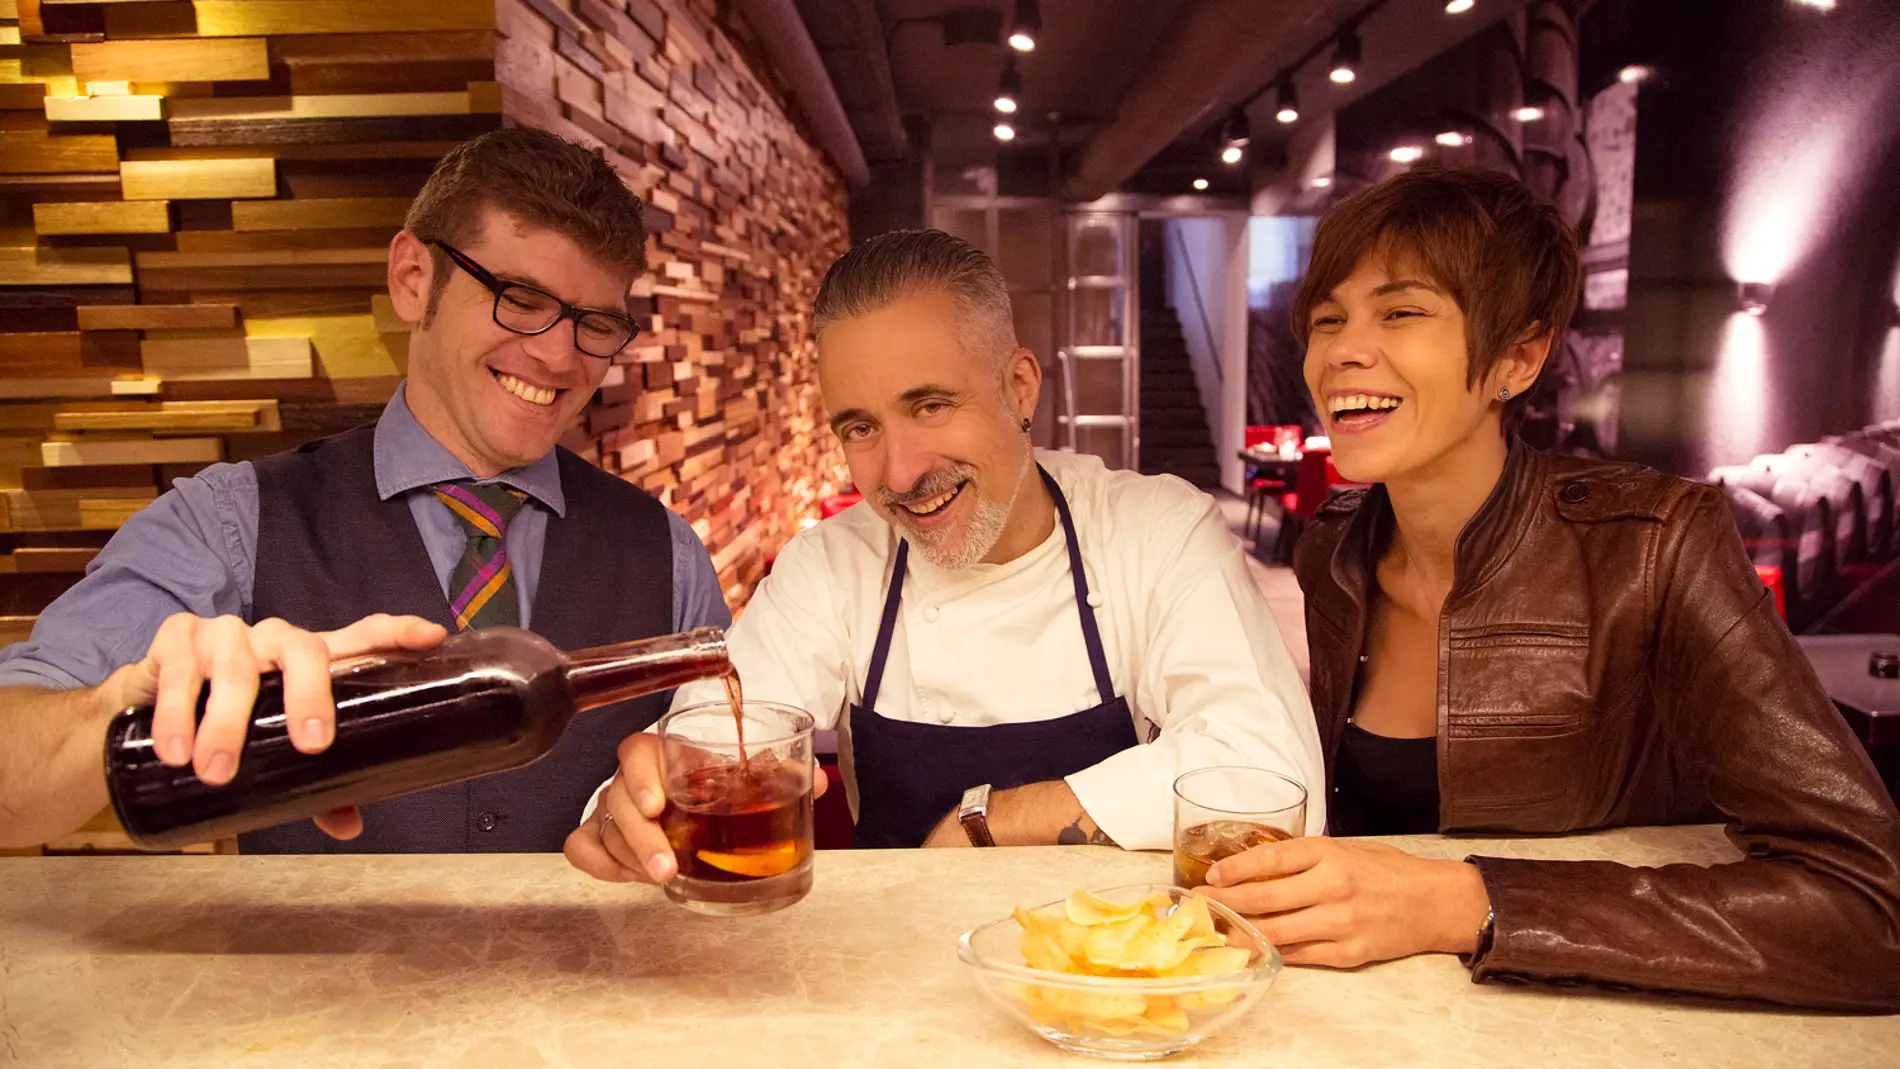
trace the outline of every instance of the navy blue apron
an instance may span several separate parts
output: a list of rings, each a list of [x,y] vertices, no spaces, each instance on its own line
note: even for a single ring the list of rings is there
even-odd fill
[[[987,783],[1000,790],[1067,777],[1139,743],[1128,701],[1115,695],[1069,507],[1054,479],[1038,465],[1038,473],[1050,493],[1064,531],[1081,626],[1101,705],[1054,719],[973,727],[921,723],[885,718],[874,711],[894,633],[907,566],[908,543],[900,541],[861,704],[851,707],[851,746],[860,807],[853,839],[856,847],[916,848],[959,803],[965,789]]]

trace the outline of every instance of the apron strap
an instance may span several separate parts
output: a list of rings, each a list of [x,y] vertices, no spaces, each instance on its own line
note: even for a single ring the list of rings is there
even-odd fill
[[[1053,501],[1064,530],[1082,632],[1096,682],[1099,701],[1106,702],[1113,700],[1115,695],[1097,619],[1089,598],[1089,590],[1077,534],[1067,502],[1056,481],[1039,463],[1038,472]]]
[[[880,625],[861,699],[862,707],[874,711],[893,637],[901,601],[901,595],[907,568],[908,542],[900,538]]]

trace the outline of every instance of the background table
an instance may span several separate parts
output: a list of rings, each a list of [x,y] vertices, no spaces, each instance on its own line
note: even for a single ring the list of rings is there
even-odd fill
[[[1900,800],[1900,679],[1877,678],[1869,673],[1870,658],[1875,652],[1900,653],[1900,635],[1882,634],[1796,635],[1828,694],[1865,746],[1890,793]],[[1896,1053],[1896,1063],[1900,1065],[1900,1052]]]
[[[788,1067],[1087,1066],[1099,1063],[1055,1050],[984,1002],[954,956],[955,937],[970,926],[1075,889],[1167,878],[1169,858],[1105,848],[821,852],[815,890],[800,906],[763,918],[720,920],[684,913],[650,887],[594,884],[551,855],[308,857],[27,858],[0,860],[0,1064],[60,1067],[455,1067]],[[1807,1014],[1707,1002],[1473,984],[1455,958],[1433,954],[1350,972],[1289,968],[1257,1011],[1212,1042],[1166,1064],[1344,1069],[1405,1066],[1616,1067],[1892,1067],[1900,1047],[1900,1019]],[[1515,841],[1391,839],[1421,854],[1459,858],[1469,853],[1711,863],[1736,856],[1714,828],[1628,830],[1580,838]]]

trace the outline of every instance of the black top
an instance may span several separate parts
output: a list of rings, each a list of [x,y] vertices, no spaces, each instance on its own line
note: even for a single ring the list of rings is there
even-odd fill
[[[1333,835],[1388,835],[1437,833],[1438,829],[1439,789],[1437,774],[1436,737],[1400,738],[1372,734],[1348,719],[1341,737],[1334,770],[1335,791],[1329,809]]]

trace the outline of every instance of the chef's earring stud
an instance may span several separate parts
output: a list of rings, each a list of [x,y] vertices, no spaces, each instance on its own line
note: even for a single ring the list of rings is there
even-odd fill
[[[1024,433],[1028,433],[1031,430],[1032,422],[1030,418],[1025,417],[1021,421],[1021,429]]]
[[[1509,401],[1513,395],[1509,387],[1502,387],[1497,391],[1497,396],[1500,401]]]

